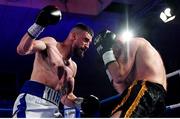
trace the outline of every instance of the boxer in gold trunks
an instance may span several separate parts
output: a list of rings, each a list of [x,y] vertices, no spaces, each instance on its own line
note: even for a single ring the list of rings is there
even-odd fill
[[[157,51],[148,41],[143,38],[136,37],[132,38],[127,41],[121,37],[116,37],[116,34],[108,30],[105,30],[98,35],[94,40],[94,44],[98,53],[102,59],[107,69],[106,71],[109,78],[113,85],[116,90],[121,96],[119,100],[114,107],[110,115],[109,116],[118,118],[119,117],[158,117],[163,116],[165,109],[165,96],[167,87],[166,80],[166,74],[163,62],[160,55]]]

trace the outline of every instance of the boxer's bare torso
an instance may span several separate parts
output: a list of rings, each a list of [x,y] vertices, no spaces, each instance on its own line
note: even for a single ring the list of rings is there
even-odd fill
[[[131,85],[134,80],[144,80],[159,84],[163,86],[166,91],[167,86],[166,81],[166,75],[164,66],[161,58],[158,52],[152,47],[150,43],[145,40],[141,38],[135,38],[133,39],[127,44],[128,43],[123,43],[120,39],[118,42],[113,48],[114,54],[116,58],[119,65],[119,70],[120,76],[121,78],[113,80],[113,85],[117,92],[121,93],[127,88]],[[119,118],[121,114],[121,112],[123,111],[119,110],[110,117],[115,118]]]
[[[35,58],[32,72],[30,80],[32,80],[41,83],[50,87],[57,91],[58,91],[62,94],[61,101],[64,104],[68,106],[73,106],[74,102],[72,101],[77,97],[73,94],[74,86],[74,78],[76,74],[77,68],[75,62],[71,60],[71,55],[74,54],[79,57],[83,57],[84,56],[84,52],[89,48],[89,45],[92,41],[92,37],[89,33],[89,32],[81,30],[74,28],[69,34],[67,38],[64,42],[61,43],[56,41],[54,38],[50,37],[45,37],[38,40],[33,39],[26,33],[21,40],[21,41],[18,46],[17,49],[18,54],[22,55],[26,55],[35,53]]]
[[[69,92],[65,92],[68,93],[69,93],[72,91],[74,79],[76,71],[76,64],[70,58],[68,59],[64,59],[62,55],[63,49],[63,45],[57,42],[53,41],[52,40],[52,44],[50,40],[48,41],[51,43],[46,44],[47,46],[46,50],[42,51],[36,52],[34,64],[33,69],[31,76],[31,80],[35,80],[36,81],[44,84],[58,91],[65,91],[64,89]]]
[[[161,84],[164,88],[166,91],[166,74],[164,66],[161,58],[158,52],[145,40],[141,38],[135,38],[127,45],[123,44],[123,46],[121,41],[115,45],[121,45],[120,46],[119,49],[115,46],[113,48],[115,56],[117,57],[117,61],[120,67],[121,80],[121,81],[115,80],[112,82],[114,82],[114,86],[118,92],[122,93],[124,89],[128,87],[134,80],[145,80],[156,83]],[[123,80],[124,83],[120,82]]]

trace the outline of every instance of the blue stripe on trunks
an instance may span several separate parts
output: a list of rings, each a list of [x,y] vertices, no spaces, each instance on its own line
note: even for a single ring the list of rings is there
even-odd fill
[[[20,98],[20,103],[17,107],[17,117],[20,118],[26,118],[26,116],[25,112],[27,105],[26,107],[26,103],[25,99],[26,95],[25,93],[21,99]]]

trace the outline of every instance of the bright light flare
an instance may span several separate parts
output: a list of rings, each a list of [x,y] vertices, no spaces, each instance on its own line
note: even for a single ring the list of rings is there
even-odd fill
[[[133,35],[134,36],[132,31],[126,30],[123,32],[122,32],[121,36],[120,34],[121,38],[125,41],[128,41],[132,39]]]

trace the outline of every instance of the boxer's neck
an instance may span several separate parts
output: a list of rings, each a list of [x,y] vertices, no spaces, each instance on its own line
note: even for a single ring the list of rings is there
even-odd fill
[[[60,53],[63,57],[63,60],[68,61],[70,59],[71,55],[71,47],[67,45],[64,43],[57,43],[57,48]]]

